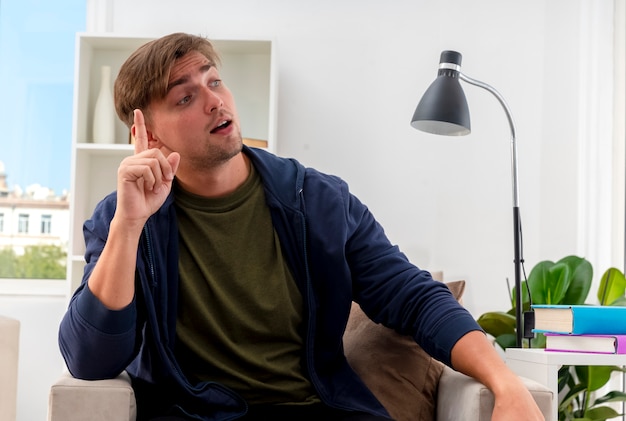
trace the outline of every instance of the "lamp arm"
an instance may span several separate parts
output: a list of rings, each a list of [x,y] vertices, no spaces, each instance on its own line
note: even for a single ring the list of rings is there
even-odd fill
[[[495,88],[485,83],[469,77],[459,71],[459,79],[460,79],[468,83],[482,88],[490,92],[497,98],[504,110],[509,124],[511,135],[511,164],[512,172],[513,194],[513,207],[519,207],[519,196],[517,159],[516,130],[511,111],[503,97]]]
[[[458,71],[459,79],[468,83],[482,88],[490,92],[497,98],[504,110],[509,123],[511,134],[511,162],[512,174],[513,196],[513,214],[514,236],[514,254],[515,286],[516,298],[515,302],[516,324],[516,343],[517,347],[521,347],[524,328],[521,291],[521,274],[522,254],[521,231],[521,223],[519,209],[519,194],[518,179],[516,134],[515,127],[511,112],[506,102],[500,93],[494,88],[487,84],[471,78]]]

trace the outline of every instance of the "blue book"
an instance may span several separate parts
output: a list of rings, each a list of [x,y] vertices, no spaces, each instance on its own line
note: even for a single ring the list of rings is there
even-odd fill
[[[582,305],[532,305],[535,315],[535,325],[533,331],[541,333],[550,332],[554,333],[582,335],[583,334],[626,334],[626,307],[616,306]]]

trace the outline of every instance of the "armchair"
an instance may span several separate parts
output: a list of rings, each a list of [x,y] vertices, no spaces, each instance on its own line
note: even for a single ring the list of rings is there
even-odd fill
[[[115,379],[107,380],[89,381],[75,379],[66,371],[51,388],[49,403],[48,421],[136,421],[135,396],[127,374],[123,373]],[[439,378],[435,421],[486,421],[490,420],[493,409],[493,396],[488,389],[471,378],[446,367]],[[552,412],[553,393],[544,386],[531,380],[523,379],[547,420],[554,419]],[[412,420],[427,420],[416,413]]]
[[[20,321],[2,316],[0,316],[0,421],[16,421],[18,367],[19,343]]]
[[[374,323],[363,314],[359,306],[354,302],[344,337],[344,350],[350,364],[395,419],[399,421],[456,421],[460,419],[467,421],[486,421],[491,419],[494,402],[493,394],[483,385],[471,378],[455,371],[428,356],[412,339],[398,334],[390,329]],[[108,380],[88,381],[75,379],[68,373],[64,373],[50,390],[48,421],[135,421],[136,415],[135,397],[128,374],[123,373],[115,379]],[[546,387],[529,379],[522,379],[548,421],[555,419],[556,415],[552,413],[553,392]],[[465,286],[464,280],[447,284],[459,301]]]

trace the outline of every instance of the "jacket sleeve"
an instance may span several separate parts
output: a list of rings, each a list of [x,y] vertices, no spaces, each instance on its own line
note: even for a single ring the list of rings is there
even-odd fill
[[[86,247],[86,264],[82,282],[73,295],[59,328],[59,347],[68,369],[74,377],[89,380],[113,378],[126,368],[135,355],[137,331],[137,308],[135,300],[125,308],[120,310],[109,310],[90,292],[88,284],[89,277],[98,259],[106,241],[109,225],[115,206],[114,197],[109,197],[98,205],[91,219],[84,224],[84,232]]]
[[[433,280],[429,272],[421,269],[409,261],[396,245],[392,244],[371,212],[357,197],[350,193],[347,184],[337,177],[323,175],[309,169],[305,186],[309,231],[311,269],[316,279],[333,279],[335,289],[337,282],[350,284],[351,296],[371,319],[403,334],[412,336],[430,355],[449,365],[451,350],[458,340],[467,333],[480,328],[469,312],[458,303],[444,283]]]
[[[451,350],[458,340],[468,332],[481,329],[469,312],[457,302],[447,287],[441,282],[433,280],[429,272],[420,269],[409,261],[396,245],[391,244],[382,227],[375,219],[371,212],[355,196],[347,194],[349,227],[346,245],[346,251],[353,280],[355,300],[359,301],[362,308],[376,322],[381,323],[403,334],[412,336],[429,354],[448,365],[451,365]]]

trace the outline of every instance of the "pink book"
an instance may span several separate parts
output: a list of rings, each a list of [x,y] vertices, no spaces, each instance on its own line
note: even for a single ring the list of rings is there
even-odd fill
[[[544,333],[546,337],[546,351],[576,352],[589,353],[614,354],[626,354],[626,335],[595,334],[577,335],[550,333]]]

